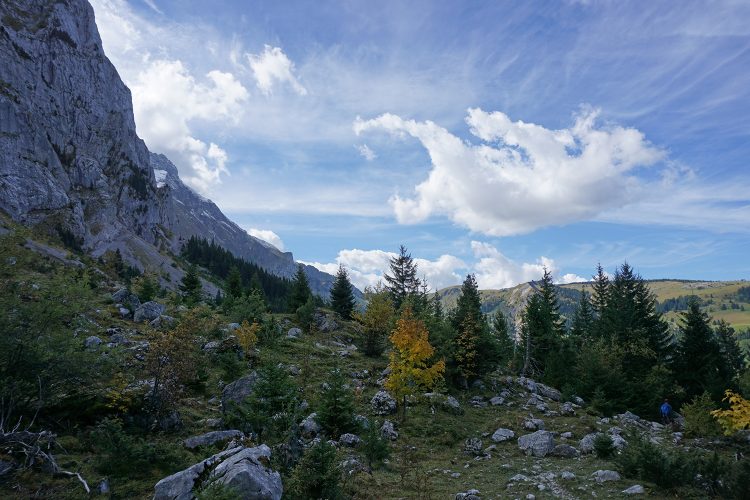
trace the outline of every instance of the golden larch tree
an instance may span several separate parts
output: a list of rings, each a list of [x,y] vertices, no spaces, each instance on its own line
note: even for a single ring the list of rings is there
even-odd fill
[[[429,333],[424,323],[420,320],[415,318],[410,307],[406,307],[390,336],[392,347],[389,366],[391,371],[386,381],[385,386],[396,398],[402,400],[402,419],[406,415],[406,396],[421,391],[428,391],[434,387],[437,382],[441,380],[445,369],[445,361],[441,360],[429,366],[428,362],[434,354],[434,349],[429,342]]]

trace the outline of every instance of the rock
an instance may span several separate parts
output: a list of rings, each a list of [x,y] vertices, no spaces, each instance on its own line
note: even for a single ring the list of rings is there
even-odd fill
[[[522,474],[516,474],[509,479],[509,482],[527,482],[531,480],[526,476]]]
[[[296,339],[301,337],[302,335],[302,330],[299,328],[295,327],[289,329],[286,336],[288,338]]]
[[[537,391],[537,383],[531,379],[523,377],[519,377],[515,380],[517,384],[523,387],[531,393],[536,395]]]
[[[136,310],[141,304],[140,300],[137,295],[130,292],[125,288],[122,288],[112,294],[112,300],[116,303],[118,303],[125,306],[131,310]]]
[[[563,458],[574,458],[580,455],[580,453],[577,449],[572,446],[565,444],[561,444],[554,447],[550,454],[550,455]]]
[[[543,421],[540,419],[533,418],[527,419],[524,423],[524,429],[529,430],[543,430],[545,426]]]
[[[479,379],[477,379],[472,382],[471,387],[475,389],[482,390],[482,391],[486,390],[486,387],[483,381]]]
[[[479,490],[474,489],[470,489],[469,491],[457,493],[454,498],[457,500],[481,500],[481,497],[479,495]]]
[[[161,315],[149,322],[149,325],[153,328],[158,328],[162,326],[170,326],[174,324],[176,320],[172,317],[167,315]]]
[[[486,402],[484,397],[478,395],[471,398],[470,403],[471,406],[478,408],[482,408],[487,406],[487,402]]]
[[[483,451],[483,445],[481,439],[477,438],[469,438],[465,440],[464,447],[464,453],[477,456],[482,455]]]
[[[188,438],[184,441],[184,446],[189,449],[194,449],[203,446],[209,446],[234,439],[244,439],[244,434],[238,430],[225,430],[221,431],[213,431],[201,435]]]
[[[628,444],[628,443],[623,437],[618,434],[616,434],[611,436],[613,447],[618,450],[623,450]]]
[[[594,450],[594,442],[598,435],[602,433],[590,433],[585,436],[580,440],[579,445],[579,449],[582,454],[592,453]]]
[[[543,457],[550,453],[555,448],[554,436],[550,431],[539,430],[531,434],[524,435],[518,438],[518,445],[520,450],[524,451],[527,455],[531,455],[537,457]]]
[[[394,423],[389,420],[384,420],[384,421],[380,429],[380,433],[382,437],[389,440],[394,441],[398,438],[399,434],[395,429]]]
[[[95,349],[99,347],[102,343],[102,341],[99,337],[95,336],[89,336],[84,342],[84,346],[88,349]]]
[[[223,460],[211,473],[209,480],[213,482],[218,482],[238,492],[237,500],[281,500],[283,488],[280,474],[268,468],[271,456],[271,452],[268,446],[261,445],[254,448],[245,448]]]
[[[110,492],[110,487],[108,479],[104,479],[100,481],[100,482],[97,489],[99,494],[102,495],[108,495]]]
[[[490,404],[493,406],[499,406],[504,404],[505,400],[504,398],[499,396],[494,397],[490,399]]]
[[[561,433],[560,437],[564,439],[569,439],[573,438],[573,433],[569,431]]]
[[[604,482],[613,481],[619,481],[621,478],[620,474],[615,471],[609,470],[598,470],[591,474],[596,482],[600,483]]]
[[[443,401],[442,406],[445,410],[451,413],[459,415],[459,414],[463,414],[463,410],[460,405],[459,401],[453,396],[447,396],[445,400]]]
[[[575,410],[572,402],[566,402],[562,404],[561,409],[560,411],[562,415],[568,415],[570,416],[575,415]]]
[[[354,419],[358,426],[362,429],[369,429],[370,425],[370,423],[366,416],[360,415],[355,415]]]
[[[645,490],[643,486],[638,484],[630,487],[622,491],[623,494],[628,495],[632,495],[645,494]]]
[[[554,401],[558,402],[562,400],[562,395],[560,391],[546,385],[537,382],[537,393]]]
[[[130,309],[122,306],[118,307],[118,312],[121,318],[124,319],[130,317],[131,313]]]
[[[252,392],[254,386],[258,379],[258,374],[254,371],[249,374],[225,386],[222,392],[221,405],[223,411],[226,412],[229,407],[229,405],[233,403],[238,404],[244,401]]]
[[[492,441],[497,443],[506,441],[515,437],[515,434],[512,430],[504,428],[498,428],[491,436]]]
[[[370,403],[374,413],[378,415],[388,415],[396,412],[397,402],[388,392],[381,390],[372,397]]]
[[[153,321],[163,314],[165,310],[165,306],[154,301],[150,301],[143,304],[135,310],[134,317],[134,322]]]
[[[573,401],[576,405],[581,406],[583,406],[585,403],[583,399],[577,396],[576,395],[573,399]]]
[[[339,438],[339,443],[344,446],[351,447],[357,447],[361,443],[361,439],[357,435],[350,433],[344,433]]]
[[[673,412],[672,417],[672,422],[674,427],[678,430],[683,430],[685,427],[685,418],[680,414],[676,412]]]
[[[161,430],[165,432],[173,432],[179,430],[183,427],[183,423],[180,414],[175,410],[170,413],[166,415],[159,417],[156,423],[157,427]]]
[[[353,457],[349,457],[340,463],[340,468],[344,473],[345,475],[350,476],[356,473],[361,472],[370,472],[370,469],[360,462],[357,458]]]
[[[317,310],[314,316],[315,325],[318,331],[322,333],[329,333],[338,330],[340,327],[333,317],[325,314]]]
[[[560,474],[560,478],[564,480],[574,480],[576,477],[577,476],[573,473],[569,471],[564,471]]]

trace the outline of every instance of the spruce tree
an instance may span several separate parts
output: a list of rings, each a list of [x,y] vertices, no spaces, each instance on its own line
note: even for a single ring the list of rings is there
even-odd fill
[[[243,294],[242,280],[239,268],[237,266],[233,266],[229,272],[226,279],[225,284],[225,292],[226,296],[235,299],[241,297]]]
[[[306,304],[312,298],[312,294],[307,277],[302,264],[298,264],[297,271],[293,279],[291,292],[288,301],[289,310],[292,312],[296,312],[298,308]]]
[[[386,281],[386,287],[391,295],[396,310],[400,309],[401,306],[408,296],[416,294],[419,289],[419,281],[417,277],[417,266],[413,259],[402,244],[399,251],[399,255],[390,259],[390,274],[386,273],[384,277]]]
[[[202,298],[202,285],[197,271],[197,267],[193,264],[191,264],[182,279],[179,288],[188,304],[193,305],[199,303]]]
[[[432,307],[432,311],[433,317],[437,320],[441,321],[444,315],[443,310],[442,303],[441,305],[440,297],[437,291],[435,291],[433,296]]]
[[[339,367],[335,366],[331,371],[324,387],[317,412],[317,420],[330,438],[335,439],[342,434],[356,431],[356,422],[354,418],[354,407],[353,392],[347,385],[347,378]]]
[[[601,318],[608,302],[609,292],[609,279],[601,264],[597,264],[597,271],[593,278],[593,291],[591,299],[592,299],[593,312],[597,318]]]
[[[589,301],[589,297],[585,290],[582,290],[579,302],[574,314],[571,327],[571,336],[579,347],[584,343],[591,340],[594,323],[593,311]]]
[[[690,400],[706,391],[716,400],[720,399],[725,387],[721,387],[721,379],[719,375],[719,365],[721,361],[719,346],[710,327],[710,319],[707,313],[700,311],[698,300],[693,300],[689,303],[688,310],[681,315],[682,323],[680,327],[681,336],[677,349],[677,357],[675,361],[677,370],[676,374],[679,383],[685,391],[686,399]]]
[[[740,375],[745,366],[744,356],[740,346],[734,329],[724,320],[719,320],[714,323],[715,338],[719,346],[719,350],[722,360],[719,365],[720,373],[725,389],[730,388],[735,382]]]
[[[340,265],[330,293],[331,307],[333,311],[339,314],[343,319],[351,319],[352,312],[354,308],[355,302],[353,291],[353,287],[349,279],[348,273],[344,267]]]
[[[515,347],[515,342],[510,333],[508,322],[505,315],[499,307],[492,317],[492,330],[498,344],[499,357],[503,366],[507,368],[513,358]]]
[[[530,297],[523,315],[522,341],[526,349],[522,375],[543,375],[549,358],[560,350],[564,333],[564,323],[560,314],[556,289],[552,280],[551,273],[545,268],[542,280],[538,284],[538,292]]]

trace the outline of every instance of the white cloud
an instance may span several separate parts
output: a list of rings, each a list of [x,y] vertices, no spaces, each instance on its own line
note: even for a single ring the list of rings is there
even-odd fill
[[[272,47],[269,45],[264,45],[264,51],[260,54],[246,54],[250,66],[254,74],[257,86],[266,95],[270,95],[276,83],[282,84],[287,82],[296,93],[303,96],[307,94],[307,90],[303,87],[294,75],[294,64],[279,47]]]
[[[360,155],[368,161],[372,161],[377,158],[377,154],[366,144],[356,146]]]
[[[281,251],[284,251],[284,244],[282,240],[279,235],[274,232],[270,230],[266,230],[254,228],[245,228],[246,232],[250,235],[272,245]]]
[[[550,130],[538,125],[511,120],[502,112],[488,113],[476,108],[469,110],[466,120],[472,134],[482,140],[484,144],[474,145],[462,140],[431,121],[418,122],[390,114],[384,114],[372,120],[355,120],[354,129],[357,134],[372,130],[384,130],[401,136],[408,135],[418,139],[430,155],[432,167],[427,179],[415,187],[415,197],[409,198],[393,195],[391,203],[399,222],[409,224],[423,221],[433,214],[447,215],[454,221],[472,230],[498,236],[526,233],[542,227],[589,219],[609,209],[621,207],[643,196],[643,186],[633,172],[638,168],[652,165],[664,158],[664,153],[647,142],[642,133],[634,129],[617,126],[596,126],[597,110],[583,109],[569,129]]]
[[[205,195],[221,181],[222,175],[227,174],[227,154],[221,146],[196,136],[192,129],[194,122],[212,122],[224,125],[237,122],[249,97],[247,90],[233,74],[217,70],[208,71],[203,78],[197,78],[186,64],[170,55],[165,45],[185,35],[152,24],[135,14],[124,0],[91,0],[107,56],[115,63],[120,74],[132,91],[134,112],[138,133],[151,150],[166,154],[177,166],[184,182]],[[158,7],[150,1],[146,1],[147,5],[158,12]]]

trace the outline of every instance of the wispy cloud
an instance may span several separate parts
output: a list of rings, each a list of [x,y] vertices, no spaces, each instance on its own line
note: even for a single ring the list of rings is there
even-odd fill
[[[258,54],[246,54],[251,69],[252,69],[258,88],[266,95],[271,95],[274,85],[286,83],[298,94],[303,96],[307,94],[307,90],[300,83],[294,73],[294,65],[281,48],[265,45],[262,53]]]

